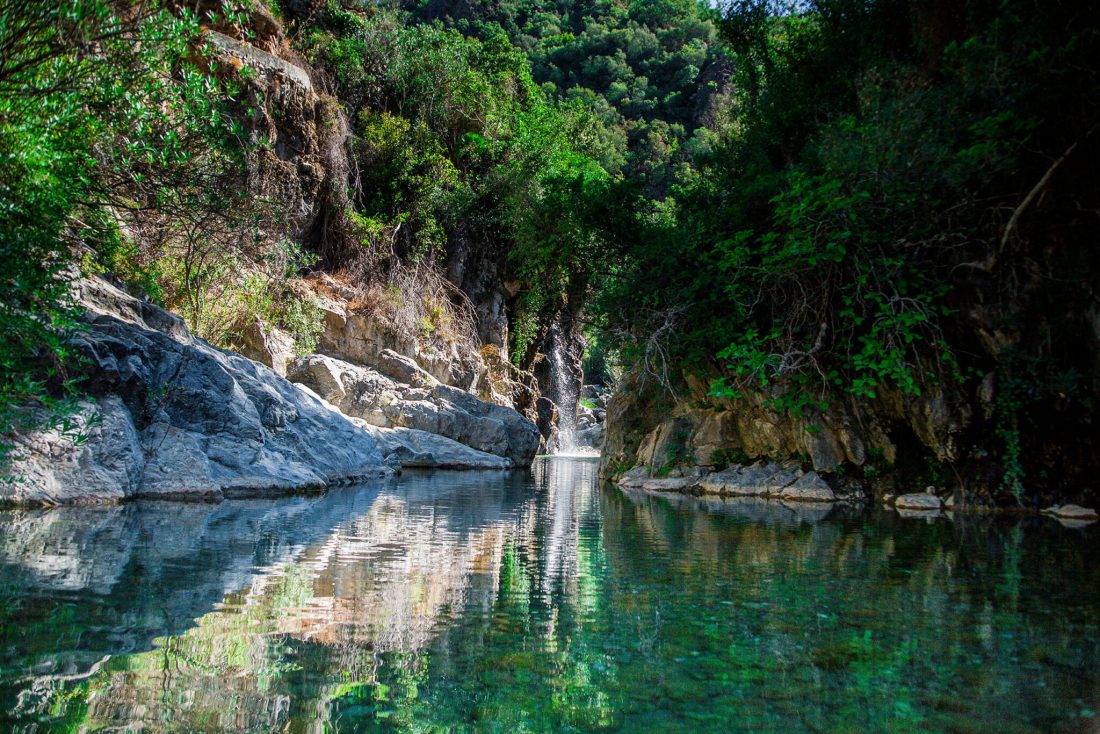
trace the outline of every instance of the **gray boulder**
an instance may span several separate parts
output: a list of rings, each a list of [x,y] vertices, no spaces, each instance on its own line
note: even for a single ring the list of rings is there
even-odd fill
[[[379,360],[386,366],[385,374],[370,368],[353,365],[324,355],[311,355],[297,360],[289,370],[289,378],[310,388],[346,414],[378,427],[411,429],[445,437],[478,451],[505,458],[515,466],[529,466],[538,450],[540,435],[537,426],[513,409],[486,402],[463,390],[440,383],[409,359],[387,350]]]
[[[295,386],[266,366],[214,347],[190,334],[179,317],[132,297],[99,278],[78,283],[78,296],[88,312],[73,344],[85,358],[83,387],[97,402],[85,406],[85,429],[77,444],[54,432],[23,436],[7,482],[0,482],[0,501],[51,504],[119,499],[136,496],[213,499],[323,489],[333,484],[387,475],[377,443],[368,433],[315,396]]]
[[[241,355],[270,367],[281,376],[286,376],[287,366],[294,358],[294,341],[292,337],[279,329],[267,326],[257,319],[240,330],[231,346]]]
[[[396,381],[416,387],[428,388],[440,383],[437,379],[417,364],[415,360],[389,349],[383,349],[379,354],[377,361],[379,368],[382,373]]]
[[[602,423],[594,425],[589,428],[579,431],[575,435],[575,440],[579,448],[588,448],[598,450],[602,447],[605,434],[605,428]]]
[[[939,497],[930,493],[911,493],[899,496],[894,501],[895,508],[899,510],[916,511],[931,511],[933,512],[941,510],[943,504]]]
[[[385,428],[369,426],[365,429],[375,438],[386,457],[387,463],[396,463],[405,468],[476,469],[510,469],[513,465],[509,459],[477,450],[446,437],[419,430],[404,428]]]
[[[118,396],[110,396],[98,402],[82,401],[69,431],[53,428],[21,437],[17,443],[11,483],[0,480],[0,500],[18,504],[58,504],[78,500],[83,503],[114,502],[134,494],[140,488],[145,461],[138,433],[124,404]],[[73,438],[84,437],[75,445]]]
[[[456,430],[457,434],[450,437],[480,450],[489,450],[478,445],[476,437],[483,434],[487,443],[494,442],[499,434],[494,424],[502,425],[506,448],[505,456],[513,460],[517,466],[529,466],[537,453],[541,436],[536,425],[513,409],[480,400],[472,394],[447,385],[439,384],[431,389],[432,400],[448,410],[459,409],[478,420],[467,422],[465,427],[470,433],[464,433],[461,422]]]
[[[790,502],[832,502],[836,500],[834,492],[824,480],[814,472],[808,472],[800,477],[792,484],[781,490],[778,494],[779,499]]]
[[[323,355],[315,354],[297,359],[288,367],[288,379],[309,388],[348,416],[361,419],[374,426],[387,427],[393,425],[383,410],[383,400],[395,400],[400,392],[399,385],[389,378],[372,369],[357,366]]]
[[[734,466],[719,472],[712,473],[699,484],[704,493],[715,494],[726,496],[768,496],[780,494],[783,490],[797,481],[799,477],[794,466],[783,466],[770,462],[760,462],[747,466]]]

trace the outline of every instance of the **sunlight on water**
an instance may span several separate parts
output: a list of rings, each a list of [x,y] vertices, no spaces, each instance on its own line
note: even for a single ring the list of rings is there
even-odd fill
[[[333,492],[322,497],[200,505],[147,504],[0,514],[0,730],[27,731],[116,729],[122,731],[883,731],[1026,732],[1095,730],[1100,702],[1100,580],[1097,530],[1067,530],[1041,520],[1028,527],[984,521],[906,521],[885,515],[867,518],[837,509],[629,494],[597,485],[595,461],[548,458],[530,473],[411,473],[396,482]]]

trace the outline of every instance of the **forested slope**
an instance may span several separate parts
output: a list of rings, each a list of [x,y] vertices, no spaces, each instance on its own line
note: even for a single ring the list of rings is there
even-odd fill
[[[1078,494],[1094,484],[1097,455],[1093,429],[1097,380],[1097,261],[1092,242],[1097,232],[1097,117],[1096,24],[1087,12],[1069,3],[819,2],[807,13],[770,14],[764,4],[740,3],[723,22],[724,36],[738,60],[736,102],[715,146],[671,190],[676,203],[640,224],[641,232],[618,246],[627,267],[602,294],[605,314],[624,331],[644,337],[628,341],[663,380],[666,363],[699,378],[690,400],[710,402],[710,442],[737,455],[802,454],[820,466],[861,467],[864,478],[892,468],[942,488],[960,484],[1003,502],[1035,501],[1039,495]]]

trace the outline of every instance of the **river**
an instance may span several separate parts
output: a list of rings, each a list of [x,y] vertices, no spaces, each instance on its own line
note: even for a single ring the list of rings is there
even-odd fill
[[[0,512],[0,731],[340,732],[540,732],[577,731],[664,732],[1069,732],[1100,731],[1100,528],[1069,529],[1047,519],[903,519],[889,513],[627,493],[598,483],[593,459],[541,459],[530,473],[407,473],[401,479],[309,497],[204,504],[138,503],[109,507]]]

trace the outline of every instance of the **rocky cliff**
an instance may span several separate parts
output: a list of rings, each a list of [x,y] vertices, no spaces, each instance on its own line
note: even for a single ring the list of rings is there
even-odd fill
[[[104,214],[125,255],[103,255],[100,240],[71,231],[72,247],[96,273],[109,269],[130,281],[92,279],[76,285],[87,316],[73,343],[85,361],[78,367],[88,399],[56,430],[17,437],[21,449],[0,492],[0,502],[35,503],[89,502],[143,496],[216,499],[244,494],[316,489],[402,467],[525,468],[554,435],[557,416],[573,416],[581,377],[580,294],[526,316],[537,324],[520,360],[508,354],[518,296],[504,239],[455,229],[428,256],[393,245],[404,220],[398,215],[385,248],[371,240],[370,214],[354,196],[362,170],[360,116],[343,95],[331,59],[303,58],[312,9],[289,3],[278,20],[260,3],[238,14],[205,0],[186,10],[200,21],[187,42],[198,73],[224,88],[224,115],[240,148],[221,183],[249,205],[238,217],[215,195],[209,216],[180,235],[170,212],[140,206]],[[573,388],[562,410],[541,394],[563,381]],[[186,317],[186,321],[136,295],[142,288]],[[543,356],[550,350],[567,356],[559,369]]]
[[[854,405],[835,405],[829,410],[786,413],[773,407],[776,395],[752,392],[736,399],[721,399],[710,395],[707,380],[688,376],[685,395],[658,394],[636,390],[629,382],[609,401],[606,465],[611,472],[624,465],[642,464],[657,472],[663,467],[687,464],[704,467],[723,466],[744,459],[775,457],[799,459],[817,471],[834,472],[845,465],[857,467],[894,465],[906,451],[927,452],[942,462],[958,458],[958,442],[972,415],[968,405],[949,392],[935,391],[919,396],[904,396],[885,393],[871,411]]]
[[[466,391],[487,402],[515,409],[539,425],[544,441],[552,440],[554,421],[539,420],[539,399],[561,401],[559,383],[580,389],[583,344],[578,315],[585,299],[578,292],[541,314],[529,349],[515,360],[508,350],[520,294],[505,246],[491,237],[461,228],[451,233],[435,264],[363,261],[363,236],[348,213],[355,210],[347,192],[357,186],[356,125],[332,91],[335,85],[332,70],[312,66],[295,50],[294,35],[258,4],[244,27],[218,21],[205,36],[221,66],[216,73],[229,75],[242,91],[241,116],[257,151],[251,154],[247,185],[257,198],[270,203],[279,216],[270,225],[274,237],[298,242],[321,257],[320,268],[301,283],[303,288],[322,311],[322,326],[316,351],[351,364],[378,370],[380,353],[388,350],[413,360],[440,383]],[[290,336],[261,323],[243,324],[231,341],[233,348],[284,375],[294,357]],[[319,11],[309,4],[286,3],[287,22],[301,35]],[[553,365],[547,356],[553,352],[568,355],[563,365]],[[576,408],[571,404],[554,415],[571,416]]]
[[[115,501],[138,497],[215,500],[224,498],[318,490],[337,484],[383,477],[396,468],[506,469],[529,466],[541,444],[537,426],[513,409],[481,400],[469,392],[441,383],[410,358],[385,349],[371,359],[382,371],[317,354],[295,359],[289,367],[290,380],[266,366],[194,338],[179,317],[126,293],[102,278],[78,282],[78,298],[86,313],[73,345],[83,356],[81,368],[88,397],[65,426],[21,437],[15,460],[0,486],[0,504],[55,504]]]
[[[83,325],[72,342],[83,358],[81,368],[88,397],[75,418],[61,428],[21,437],[12,466],[0,484],[0,502],[27,504],[114,501],[136,497],[216,500],[221,498],[324,489],[338,483],[383,477],[389,473],[378,445],[371,435],[325,402],[263,366],[238,355],[215,348],[192,335],[179,317],[127,294],[102,279],[78,282],[79,299],[86,310]]]
[[[905,396],[884,391],[874,404],[833,405],[831,409],[790,414],[774,407],[774,396],[762,392],[726,399],[709,394],[707,380],[689,376],[680,395],[640,390],[628,380],[609,401],[602,473],[611,480],[650,484],[656,490],[662,478],[679,481],[674,490],[778,496],[806,471],[814,474],[814,484],[843,497],[922,491],[929,485],[946,498],[960,488],[959,476],[948,468],[960,459],[973,411],[960,395],[948,390]],[[761,472],[772,477],[781,473],[790,480],[778,483],[757,481]],[[707,475],[715,476],[717,490],[705,481]],[[733,480],[725,481],[724,471],[734,472]]]
[[[990,424],[995,412],[992,377],[979,382],[974,396],[953,385],[910,396],[885,388],[874,401],[855,400],[830,405],[827,410],[780,411],[775,404],[782,390],[749,392],[732,399],[717,398],[710,392],[708,379],[687,375],[681,394],[639,388],[638,382],[628,378],[609,401],[601,474],[628,487],[648,484],[648,489],[782,497],[781,491],[805,471],[823,479],[838,497],[873,497],[887,501],[914,491],[931,495],[937,508],[943,503],[1019,506],[997,483],[1005,470],[993,446],[1000,437]],[[1034,498],[1042,508],[1053,502],[1092,500],[1089,482],[1075,483],[1067,490],[1064,476],[1058,482],[1034,483]],[[770,476],[782,473],[791,480],[776,486],[756,481],[761,472]],[[708,486],[707,476],[723,479],[723,472],[733,472],[737,481]],[[1084,464],[1065,464],[1066,476],[1079,476]],[[1071,444],[1053,432],[1046,440],[1048,445]],[[1038,439],[1032,450],[1043,446]]]

